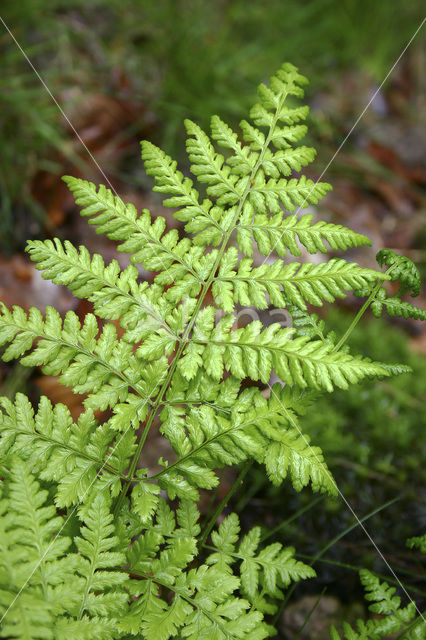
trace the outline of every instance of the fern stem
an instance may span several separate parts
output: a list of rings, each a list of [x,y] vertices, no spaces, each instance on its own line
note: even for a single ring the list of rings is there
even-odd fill
[[[338,351],[347,340],[372,302],[373,302],[382,284],[382,280],[378,280],[372,290],[369,296],[353,319],[350,325],[344,334],[336,345],[333,349],[333,351]]]
[[[220,431],[221,432],[206,440],[200,445],[192,450],[190,452],[178,459],[167,467],[164,468],[155,475],[150,478],[152,479],[156,479],[173,468],[184,462],[200,451],[204,448],[210,445],[218,439],[223,437],[226,434],[231,433],[235,429],[242,429],[248,425],[253,424],[253,419],[250,419],[245,422],[239,423],[236,425],[232,425],[229,429]],[[276,415],[277,411],[271,411],[263,415],[263,419],[266,419],[270,416]]]
[[[295,640],[299,639],[304,629],[309,622],[310,619],[312,615],[318,606],[321,600],[327,589],[325,586],[317,598],[314,604],[305,619],[302,625],[298,631],[296,637],[295,635]]]
[[[316,554],[311,564],[312,567],[328,550],[330,548],[358,526],[381,511],[385,509],[393,504],[398,501],[402,499],[402,494],[385,503],[381,505],[361,518],[356,520],[356,522],[351,525],[347,527],[341,532],[334,537]]]
[[[187,343],[188,338],[196,321],[199,311],[215,277],[216,272],[221,263],[225,251],[243,209],[246,200],[250,192],[255,177],[262,164],[265,153],[268,148],[272,138],[272,134],[278,121],[279,114],[283,104],[287,96],[287,92],[284,92],[278,104],[261,152],[251,173],[248,185],[241,197],[233,219],[224,237],[219,251],[209,277],[204,284],[197,301],[197,303],[191,318],[189,321],[173,360],[170,366],[168,374],[160,390],[153,407],[150,412],[143,433],[129,467],[128,480],[122,488],[114,508],[115,514],[119,511],[129,488],[148,434],[156,415],[165,393],[174,375],[178,362]]]
[[[230,499],[240,486],[253,464],[253,461],[248,461],[243,467],[233,484],[219,504],[203,531],[199,540],[199,548],[203,547],[219,516]]]
[[[93,580],[95,569],[93,561],[91,561],[90,572],[86,577],[86,581],[83,595],[78,615],[78,619],[81,620],[83,615],[86,608],[87,597],[88,597],[92,580]],[[99,551],[96,549],[96,553]]]
[[[357,325],[367,309],[374,300],[379,290],[383,283],[382,280],[377,280],[369,296],[352,321],[345,333],[336,345],[332,351],[338,351],[341,347],[347,340]],[[389,269],[386,270],[385,275],[389,275],[394,269],[396,265],[392,265]]]
[[[59,449],[63,449],[74,454],[79,457],[84,459],[95,463],[99,466],[101,470],[106,469],[110,473],[121,478],[122,480],[126,479],[126,476],[117,469],[102,459],[98,459],[95,457],[88,454],[84,451],[71,446],[67,442],[66,446],[63,442],[55,440],[52,438],[48,438],[38,431],[34,431],[38,439],[48,443],[50,445],[54,444]],[[27,432],[22,432],[27,436]],[[106,460],[109,456],[107,455]]]

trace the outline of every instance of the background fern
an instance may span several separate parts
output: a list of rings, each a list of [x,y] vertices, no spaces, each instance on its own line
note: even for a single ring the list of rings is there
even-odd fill
[[[348,623],[344,623],[343,635],[341,637],[333,625],[331,632],[331,640],[341,640],[342,637],[351,640],[366,639],[370,638],[377,639],[389,637],[389,635],[401,632],[400,637],[412,640],[417,640],[424,637],[426,632],[426,622],[423,616],[416,616],[416,608],[412,602],[405,607],[401,607],[401,599],[395,595],[395,588],[391,587],[385,582],[380,582],[378,578],[366,570],[362,570],[359,576],[366,592],[365,596],[366,600],[373,603],[368,607],[370,611],[376,614],[381,614],[383,618],[369,619],[366,624],[361,620],[357,620],[356,631]]]

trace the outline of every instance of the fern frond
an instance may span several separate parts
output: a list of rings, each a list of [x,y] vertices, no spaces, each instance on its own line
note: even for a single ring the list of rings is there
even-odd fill
[[[355,263],[350,263],[340,259],[333,259],[325,263],[290,263],[285,265],[279,260],[270,265],[264,264],[256,268],[252,268],[252,261],[249,257],[238,261],[237,249],[231,248],[224,254],[218,275],[213,284],[212,291],[216,303],[226,312],[232,312],[236,303],[246,306],[251,304],[260,309],[265,309],[271,304],[279,308],[294,304],[303,310],[307,309],[306,302],[321,307],[324,301],[333,303],[336,298],[344,298],[346,291],[373,283],[379,278],[386,279],[386,275],[371,269],[363,269]]]
[[[107,423],[99,426],[90,409],[81,415],[76,425],[73,421],[69,411],[64,405],[59,404],[54,407],[46,397],[41,398],[36,416],[27,397],[22,394],[17,394],[14,404],[6,398],[2,398],[0,402],[3,410],[0,414],[0,453],[6,456],[12,454],[31,462],[33,469],[37,470],[41,479],[59,483],[55,500],[57,506],[64,507],[76,504],[86,496],[90,487],[95,492],[107,486],[115,496],[121,485],[120,479],[123,475],[135,446],[135,432],[130,430],[118,445],[116,438],[117,432]]]
[[[278,179],[280,175],[289,176],[293,171],[300,172],[303,167],[308,165],[315,159],[316,153],[315,149],[309,147],[303,146],[281,150],[274,153],[269,150],[265,153],[262,162],[262,166],[266,175],[273,178]]]
[[[166,219],[158,215],[153,223],[149,211],[145,209],[139,217],[133,204],[126,204],[108,189],[101,184],[97,192],[95,184],[69,176],[64,176],[64,180],[74,195],[77,204],[82,207],[81,215],[90,218],[89,223],[97,226],[96,233],[103,233],[113,240],[119,241],[118,250],[132,254],[132,261],[143,265],[145,269],[159,272],[158,281],[168,284],[180,279],[185,273],[191,273],[196,276],[191,264],[201,256],[202,252],[199,247],[193,247],[190,238],[179,239],[178,230],[172,230],[164,234],[166,226]]]
[[[19,571],[21,577],[28,577],[34,569],[35,573],[31,577],[32,583],[42,586],[45,595],[47,596],[48,584],[55,585],[55,579],[50,570],[49,563],[57,561],[64,553],[71,543],[68,537],[53,537],[59,532],[63,519],[56,515],[56,508],[52,505],[46,506],[46,501],[48,494],[46,490],[41,490],[39,485],[28,471],[27,466],[23,461],[16,459],[12,463],[11,470],[13,478],[8,496],[14,515],[14,519],[16,540],[27,547],[28,554],[24,563],[20,564]]]
[[[148,173],[154,176],[157,182],[156,190],[173,196],[165,201],[166,206],[182,206],[176,217],[187,222],[186,231],[197,234],[194,240],[194,245],[217,244],[223,234],[228,235],[239,221],[240,215],[251,202],[260,212],[266,213],[266,207],[273,212],[280,211],[279,201],[292,211],[295,204],[302,206],[309,202],[317,202],[330,187],[324,183],[314,183],[303,176],[298,180],[281,180],[280,175],[288,176],[292,168],[298,170],[313,159],[314,151],[303,146],[292,150],[290,143],[298,140],[306,133],[306,127],[295,123],[307,116],[307,107],[288,107],[285,103],[288,95],[303,96],[302,86],[306,81],[292,65],[284,65],[271,80],[271,89],[262,85],[259,90],[260,103],[254,106],[251,112],[255,127],[244,120],[241,124],[244,137],[249,145],[243,146],[234,132],[217,117],[212,118],[212,138],[231,152],[226,158],[216,152],[208,136],[194,122],[186,121],[187,130],[190,135],[187,146],[194,174],[200,183],[206,183],[209,197],[200,208],[197,192],[192,188],[192,182],[178,171],[174,162],[160,150],[149,143],[143,143],[143,155]],[[256,127],[265,127],[269,130],[267,137]],[[269,148],[271,143],[279,150],[273,153]],[[289,126],[277,126],[280,121]]]
[[[356,630],[347,623],[343,624],[343,637],[347,640],[367,640],[372,639],[377,640],[384,639],[407,628],[404,638],[415,640],[422,637],[426,628],[425,620],[420,617],[413,623],[416,613],[416,608],[414,602],[410,602],[406,607],[401,608],[401,599],[395,595],[396,589],[385,582],[381,582],[375,575],[364,569],[360,573],[360,578],[366,592],[364,597],[371,603],[368,610],[383,617],[376,617],[365,622],[361,620],[357,621]],[[331,632],[331,640],[341,640],[341,636],[333,626]]]
[[[116,550],[118,539],[114,534],[113,516],[110,512],[110,504],[103,493],[98,493],[92,501],[89,507],[84,509],[82,514],[85,526],[80,529],[81,536],[74,538],[79,554],[76,569],[79,575],[83,578],[84,584],[78,614],[79,620],[85,614],[114,617],[122,614],[126,610],[127,594],[119,587],[128,580],[128,574],[116,569],[125,562],[125,555]]]
[[[86,408],[102,408],[113,407],[116,417],[112,423],[115,428],[124,430],[131,424],[135,429],[147,415],[150,398],[156,394],[161,380],[167,374],[167,360],[165,355],[147,367],[146,361],[134,355],[132,345],[118,338],[114,324],[104,324],[98,338],[99,328],[94,314],[87,314],[82,325],[74,312],[68,311],[63,320],[53,308],[47,306],[45,320],[36,308],[31,308],[28,316],[20,307],[14,307],[12,313],[1,304],[0,325],[0,344],[10,343],[3,355],[5,361],[22,356],[21,361],[25,366],[40,366],[47,375],[59,375],[61,384],[72,387],[75,393],[90,394],[85,401]],[[166,344],[174,346],[174,341],[169,336],[166,341],[163,333],[162,340],[163,349],[167,352],[168,348]],[[23,354],[32,349],[30,355]],[[151,376],[155,371],[156,379]]]
[[[380,614],[385,614],[391,611],[397,611],[400,607],[401,601],[399,597],[394,595],[396,590],[395,587],[390,587],[386,582],[382,582],[373,574],[366,570],[360,570],[360,578],[366,592],[365,595],[365,599],[373,603],[369,608],[372,612]]]
[[[337,489],[333,478],[325,463],[320,447],[310,445],[309,437],[301,433],[300,429],[290,429],[283,433],[279,441],[272,442],[265,451],[264,458],[265,467],[269,478],[276,486],[280,485],[285,478],[289,477],[295,490],[299,491],[310,484],[313,492],[323,492],[333,496],[337,496]]]
[[[115,640],[119,635],[119,621],[106,619],[99,616],[90,617],[84,616],[80,619],[64,618],[55,619],[55,637],[59,640],[69,640],[69,638],[77,638],[83,640]]]
[[[117,299],[124,305],[125,313],[124,323],[144,325],[144,315],[149,319],[145,333],[150,329],[169,330],[167,320],[175,304],[185,299],[197,297],[217,258],[217,251],[206,254],[187,237],[180,239],[178,231],[174,229],[164,234],[166,220],[158,216],[153,224],[149,212],[145,209],[139,218],[133,205],[126,205],[110,191],[101,185],[98,192],[93,184],[78,179],[67,177],[66,182],[76,196],[76,203],[84,207],[80,214],[87,216],[97,216],[89,222],[100,226],[96,230],[113,239],[122,241],[118,249],[132,254],[132,261],[142,264],[145,269],[157,272],[154,281],[156,286],[136,285],[137,270],[128,268],[118,279],[118,265],[115,260],[105,269],[101,258],[95,255],[91,263],[87,252],[83,248],[78,255],[69,243],[64,253],[59,242],[55,240],[56,248],[48,241],[43,244],[30,243],[30,250],[41,269],[48,268],[47,277],[61,284],[71,285],[73,291],[82,291],[78,284],[88,285],[88,296],[98,303],[97,309],[101,308],[100,297],[107,301],[106,313],[110,311],[111,304],[116,316]],[[132,313],[127,312],[129,287],[132,285],[131,296],[137,298],[133,302]],[[139,312],[143,317],[134,316],[135,307]],[[78,282],[73,284],[72,275],[77,276]],[[96,284],[97,292],[91,290],[91,286]],[[63,270],[64,261],[68,268]],[[128,278],[132,283],[127,286]]]
[[[42,278],[50,280],[56,284],[66,285],[75,296],[86,299],[93,302],[95,311],[98,317],[112,320],[119,319],[122,328],[131,327],[143,322],[149,330],[157,330],[162,327],[167,328],[165,319],[172,309],[171,305],[167,304],[160,288],[149,287],[147,282],[138,283],[138,270],[132,265],[122,271],[116,259],[106,266],[101,255],[97,254],[91,255],[85,247],[81,246],[77,250],[68,240],[63,243],[56,237],[53,242],[49,240],[41,241],[28,241],[27,250],[37,269],[43,271]]]
[[[173,215],[178,220],[186,223],[185,228],[186,233],[198,233],[209,229],[208,236],[197,236],[204,239],[206,244],[210,243],[216,246],[222,239],[226,226],[224,219],[224,212],[218,207],[214,207],[212,201],[206,197],[200,204],[198,191],[193,188],[193,183],[191,179],[183,176],[181,172],[177,170],[177,163],[160,149],[148,141],[141,141],[142,156],[147,174],[153,176],[157,183],[153,190],[169,196],[163,202],[164,206],[178,209]]]
[[[423,534],[425,535],[409,538],[406,543],[408,547],[412,549],[414,548],[418,548],[422,554],[426,554],[426,534]]]
[[[333,339],[335,335],[329,334],[325,335],[325,321],[319,318],[317,314],[313,313],[311,314],[307,311],[300,309],[300,307],[290,305],[289,310],[292,320],[292,324],[296,331],[296,335],[305,335],[312,339],[318,337],[323,341],[328,340],[334,343]]]
[[[234,153],[225,159],[225,162],[232,167],[232,173],[238,175],[248,175],[254,168],[259,155],[253,152],[248,145],[242,145],[238,138],[238,136],[219,116],[215,115],[211,119],[211,126],[212,138],[216,141],[219,146],[232,151]]]
[[[313,214],[305,214],[299,217],[295,214],[284,217],[283,213],[277,213],[272,216],[255,213],[251,204],[247,203],[244,208],[238,228],[237,238],[240,251],[247,256],[252,256],[255,244],[258,251],[263,255],[269,255],[271,251],[277,252],[279,256],[284,257],[288,251],[296,257],[302,254],[298,241],[312,254],[319,252],[325,253],[327,250],[326,241],[333,250],[345,250],[352,247],[370,245],[371,241],[364,236],[340,225],[320,221],[313,223]]]
[[[273,178],[267,179],[259,173],[255,180],[254,185],[250,193],[250,202],[256,211],[263,215],[268,211],[275,213],[280,213],[281,209],[281,205],[288,211],[292,212],[297,208],[305,208],[310,204],[317,204],[331,188],[329,184],[314,181],[303,176],[299,179],[293,178],[289,180],[284,178],[278,179]]]
[[[261,534],[260,527],[255,527],[247,533],[236,547],[240,529],[238,515],[230,514],[219,527],[218,531],[212,532],[212,540],[215,550],[205,561],[209,564],[215,565],[222,571],[232,572],[231,565],[237,562],[242,562],[239,568],[242,594],[252,603],[258,603],[260,594],[275,598],[281,593],[281,589],[288,587],[291,582],[295,582],[315,576],[315,571],[309,566],[299,561],[294,558],[295,549],[291,547],[283,548],[280,543],[274,543],[259,550]]]
[[[138,598],[131,606],[127,630],[133,633],[141,631],[147,640],[167,639],[178,635],[195,640],[207,636],[220,639],[255,638],[267,638],[266,626],[262,621],[262,614],[258,611],[247,612],[250,603],[233,595],[241,581],[230,572],[222,573],[207,565],[202,565],[195,569],[188,569],[196,551],[196,538],[200,530],[197,522],[199,515],[195,505],[189,502],[181,502],[175,517],[165,501],[160,499],[155,523],[151,530],[141,535],[128,552],[128,560],[132,574],[141,577],[130,582],[130,593]],[[245,635],[250,631],[256,635],[252,636]]]
[[[400,300],[404,294],[408,293],[415,297],[419,295],[421,284],[421,278],[419,270],[416,266],[409,258],[399,255],[388,249],[383,249],[377,253],[376,259],[381,266],[385,265],[389,267],[387,273],[391,281],[399,283],[399,288],[396,294],[391,297],[387,297],[387,293],[384,288],[380,288],[376,294],[371,306],[372,312],[376,317],[380,317],[384,309],[390,317],[402,317],[406,319],[411,318],[418,320],[426,320],[426,311],[414,305],[410,302]],[[365,295],[366,290],[362,289],[356,295]]]
[[[126,331],[124,337],[125,341],[136,343],[147,337],[151,339],[154,331],[158,336],[156,341],[161,343],[160,356],[165,352],[169,354],[184,327],[187,316],[191,313],[194,299],[186,296],[199,292],[204,277],[210,270],[216,256],[216,251],[204,256],[198,255],[196,263],[196,274],[182,274],[177,283],[170,277],[170,269],[155,278],[156,284],[149,286],[146,282],[138,283],[138,271],[132,264],[122,272],[116,260],[105,266],[102,257],[97,254],[91,256],[83,246],[78,250],[69,242],[62,243],[56,237],[53,242],[49,240],[28,242],[28,249],[31,259],[35,261],[37,269],[44,271],[43,278],[48,279],[57,284],[66,285],[76,296],[90,300],[93,304],[97,316],[111,320],[120,319],[120,324]],[[179,307],[181,312],[179,317],[175,304],[185,297],[185,303]],[[162,284],[171,284],[164,293]]]
[[[213,470],[232,464],[238,464],[247,459],[253,459],[264,465],[271,481],[278,486],[288,475],[297,492],[311,482],[313,491],[327,492],[331,495],[336,495],[335,483],[325,463],[320,448],[309,445],[309,438],[301,433],[293,408],[293,402],[298,409],[298,402],[276,384],[272,389],[270,399],[266,400],[256,388],[247,389],[234,400],[231,415],[218,416],[210,406],[190,407],[185,411],[170,415],[170,407],[166,407],[161,415],[163,422],[161,430],[170,441],[178,456],[177,460],[167,466],[155,476],[161,486],[168,491],[170,499],[176,496],[195,500],[199,497],[196,488],[213,488],[218,481]]]
[[[407,301],[403,301],[397,296],[393,296],[388,298],[385,290],[381,288],[376,295],[376,299],[372,302],[371,307],[372,312],[376,317],[380,318],[384,309],[390,317],[402,317],[406,319],[411,318],[418,320],[426,320],[426,311],[414,305]]]
[[[51,631],[55,620],[50,611],[51,608],[44,598],[42,594],[34,593],[32,589],[28,589],[16,598],[17,594],[1,588],[0,593],[0,612],[5,615],[1,630],[4,638],[16,638],[20,640],[45,640],[53,637]],[[10,588],[11,585],[6,585]]]
[[[211,120],[212,138],[223,148],[232,150],[233,154],[225,158],[225,162],[232,167],[232,173],[239,175],[246,175],[251,172],[259,158],[259,154],[254,148],[258,145],[260,150],[264,143],[264,138],[260,132],[255,130],[248,122],[243,121],[241,125],[246,141],[251,142],[250,146],[241,144],[238,139],[238,135],[224,122],[217,116],[213,116]],[[268,148],[260,159],[261,166],[266,175],[277,178],[281,175],[290,175],[291,171],[300,171],[302,167],[312,162],[316,154],[315,149],[303,146],[281,150],[274,153]],[[282,105],[278,118],[288,124],[294,124],[306,118],[309,110],[307,106],[290,109]],[[281,137],[283,146],[284,140],[296,141],[306,133],[306,127],[280,129],[276,127],[271,135],[271,141],[275,143]],[[277,106],[274,100],[272,106]]]
[[[227,412],[234,407],[237,399],[241,400],[241,396],[238,395],[241,387],[241,380],[232,376],[226,377],[225,379],[218,381],[207,375],[203,369],[200,369],[192,379],[188,380],[177,371],[167,392],[165,405],[167,410],[173,412],[178,411],[188,405],[206,404],[218,410]],[[164,423],[165,420],[165,411],[161,417]]]
[[[240,178],[232,173],[230,167],[225,164],[223,156],[216,153],[213,146],[210,141],[209,137],[204,133],[200,127],[190,120],[185,120],[185,124],[188,135],[192,137],[187,138],[187,151],[189,159],[191,163],[191,171],[197,178],[200,183],[208,183],[207,194],[215,198],[218,206],[231,205],[236,204],[247,188],[249,184],[247,177]]]
[[[418,296],[420,292],[421,282],[421,278],[419,270],[412,260],[404,256],[399,255],[389,249],[382,249],[376,254],[376,260],[381,267],[385,265],[389,267],[389,274],[392,281],[398,281],[400,284],[400,289],[397,295],[400,296],[405,293],[409,293],[414,297]]]
[[[301,75],[296,67],[286,62],[270,80],[270,88],[263,83],[258,86],[258,95],[261,101],[254,105],[250,112],[250,117],[257,126],[270,126],[274,119],[283,123],[292,125],[307,117],[308,110],[306,106],[298,107],[288,107],[281,98],[286,98],[289,94],[301,99],[304,94],[303,88],[308,82],[307,78]],[[270,112],[275,110],[275,119]]]
[[[180,172],[172,159],[150,142],[142,142],[142,157],[167,205],[192,237],[181,237],[176,228],[167,232],[166,219],[127,204],[105,187],[69,176],[64,178],[87,220],[130,255],[131,266],[121,269],[116,259],[106,265],[101,256],[57,239],[28,242],[28,252],[43,276],[92,302],[96,315],[88,313],[82,322],[73,311],[61,318],[57,311],[0,307],[0,342],[6,362],[19,357],[25,366],[40,367],[83,396],[84,410],[75,423],[66,407],[42,398],[36,411],[24,395],[0,401],[0,447],[3,497],[0,501],[0,611],[7,614],[2,633],[11,638],[113,640],[120,638],[212,640],[263,640],[276,634],[264,617],[274,612],[289,583],[314,576],[313,570],[295,559],[294,549],[276,543],[261,547],[257,526],[240,539],[238,517],[231,514],[212,535],[212,554],[201,560],[207,528],[201,535],[197,505],[200,490],[218,487],[218,469],[252,460],[263,466],[275,486],[287,478],[297,492],[310,485],[312,491],[336,495],[337,488],[320,449],[309,442],[298,423],[320,391],[346,387],[368,376],[384,376],[407,370],[403,365],[382,365],[338,349],[336,339],[306,307],[335,301],[350,290],[371,292],[373,281],[400,279],[401,287],[392,300],[379,292],[373,305],[419,317],[424,313],[400,301],[401,293],[418,293],[419,277],[409,260],[386,251],[378,254],[379,263],[389,266],[387,275],[335,258],[319,264],[279,261],[256,268],[250,258],[253,252],[301,255],[303,246],[312,254],[368,244],[370,240],[340,225],[313,221],[312,215],[286,215],[317,201],[331,188],[328,184],[293,175],[314,160],[315,150],[298,143],[306,135],[307,106],[289,104],[289,97],[302,98],[306,79],[287,63],[258,91],[259,99],[237,133],[216,116],[211,119],[211,137],[194,122],[186,121],[188,151],[194,182]],[[376,619],[345,629],[346,638],[379,638],[409,623],[415,610],[402,607],[393,590],[367,573],[362,575]],[[270,304],[287,308],[294,321],[294,329],[254,322],[235,330],[235,304],[265,308]],[[155,468],[146,452],[155,428],[167,441]],[[154,273],[152,285],[142,281],[137,264]],[[406,631],[419,640],[423,627],[414,620]],[[102,422],[95,419],[96,411],[108,411]],[[282,382],[269,387],[270,376],[278,376]],[[241,255],[242,260],[231,242],[235,235]],[[269,391],[249,382],[262,381]]]
[[[355,383],[369,375],[389,375],[381,365],[358,356],[354,357],[346,353],[335,351],[330,343],[319,341],[310,341],[307,336],[299,336],[292,339],[294,331],[288,328],[282,329],[277,322],[264,329],[260,321],[254,321],[241,329],[231,330],[235,316],[227,315],[214,326],[214,307],[206,307],[199,315],[195,325],[193,339],[179,363],[179,370],[187,379],[191,379],[202,365],[214,379],[220,379],[226,369],[238,378],[249,377],[253,380],[260,380],[267,383],[273,370],[284,383],[332,391],[334,385],[346,389],[349,383]]]
[[[168,640],[179,628],[182,635],[190,640],[208,637],[214,640],[233,640],[247,638],[262,640],[268,637],[267,627],[262,620],[262,614],[255,610],[250,610],[249,602],[233,595],[239,584],[238,578],[218,573],[214,568],[203,565],[198,569],[194,569],[171,584],[154,576],[149,581],[159,584],[163,590],[168,588],[175,594],[170,603],[166,603],[162,599],[155,609],[152,603],[149,607],[150,612],[144,616],[141,626],[145,640]]]
[[[11,466],[11,481],[8,485],[8,499],[3,499],[0,504],[0,560],[2,568],[0,575],[0,611],[5,615],[2,624],[2,635],[27,640],[53,638],[64,638],[74,637],[107,640],[116,639],[116,625],[111,613],[118,608],[116,603],[127,601],[127,595],[117,592],[101,615],[92,618],[87,615],[78,620],[79,597],[84,593],[84,580],[76,575],[76,567],[83,562],[83,558],[67,551],[71,543],[70,537],[60,535],[64,524],[63,516],[57,516],[55,508],[48,499],[48,492],[41,489],[29,470],[29,464],[15,459]],[[115,575],[108,573],[108,584],[116,582]],[[98,582],[97,588],[100,592],[104,587]],[[103,597],[98,593],[97,598]]]

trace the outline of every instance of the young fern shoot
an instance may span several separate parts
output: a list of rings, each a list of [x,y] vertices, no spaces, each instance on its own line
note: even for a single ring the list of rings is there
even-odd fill
[[[316,203],[331,189],[327,183],[315,182],[300,173],[315,158],[315,149],[296,145],[306,132],[307,107],[297,105],[307,81],[291,64],[284,64],[267,85],[259,86],[259,100],[237,134],[217,116],[212,117],[210,138],[196,123],[186,120],[187,150],[194,180],[180,173],[175,162],[151,142],[142,142],[144,167],[185,231],[167,230],[166,219],[124,202],[107,188],[70,176],[64,178],[88,222],[130,256],[130,265],[122,271],[115,259],[106,266],[101,256],[59,240],[29,241],[27,251],[44,277],[94,304],[82,323],[72,310],[62,318],[57,311],[0,307],[0,338],[6,362],[18,357],[25,366],[38,366],[84,397],[84,411],[75,424],[67,408],[42,397],[37,409],[20,393],[13,402],[3,398],[0,424],[4,495],[1,530],[2,598],[6,636],[39,638],[136,638],[163,640],[171,638],[260,640],[275,635],[269,621],[289,584],[316,575],[312,568],[294,559],[294,549],[276,544],[261,546],[259,528],[252,529],[240,541],[238,516],[229,515],[211,537],[214,549],[209,555],[200,547],[199,492],[218,486],[218,469],[254,461],[262,465],[271,482],[278,485],[287,479],[297,492],[310,484],[312,491],[336,495],[337,488],[321,451],[299,430],[298,415],[306,409],[301,390],[330,392],[372,376],[390,376],[392,368],[337,347],[313,319],[307,332],[308,305],[331,303],[354,290],[368,296],[376,285],[394,277],[335,257],[318,263],[296,262],[304,247],[310,254],[371,244],[366,237],[340,225],[314,221],[311,214],[298,211]],[[237,328],[235,305],[285,308],[295,319],[294,328],[254,321]],[[148,433],[157,426],[170,446],[170,459],[159,458],[160,470],[154,474],[144,467]],[[269,256],[274,250],[281,258],[256,267],[255,254]],[[140,280],[138,266],[155,273],[152,284]],[[392,311],[396,304],[380,296],[374,303]],[[29,636],[18,630],[22,614],[28,622]],[[39,484],[50,483],[49,495]],[[280,380],[270,387],[271,376]]]

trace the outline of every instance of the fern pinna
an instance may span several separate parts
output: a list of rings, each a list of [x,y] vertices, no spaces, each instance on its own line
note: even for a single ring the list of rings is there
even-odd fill
[[[290,175],[313,162],[315,150],[295,145],[306,133],[307,106],[294,106],[307,80],[287,63],[259,91],[259,100],[237,134],[216,115],[212,119],[211,138],[196,124],[187,120],[187,152],[198,187],[178,170],[175,162],[150,142],[141,143],[145,167],[175,218],[184,224],[185,236],[166,230],[166,219],[125,203],[108,189],[73,177],[64,177],[86,219],[130,256],[130,265],[122,271],[115,260],[106,266],[101,256],[57,239],[28,242],[29,255],[44,276],[94,304],[82,323],[71,310],[63,318],[51,307],[42,315],[37,309],[1,308],[0,333],[4,361],[20,358],[23,365],[38,366],[84,397],[84,411],[75,424],[67,408],[42,397],[37,408],[21,393],[13,401],[3,398],[0,422],[3,488],[1,528],[1,599],[3,637],[34,638],[121,638],[258,639],[274,637],[270,619],[289,584],[314,576],[313,568],[295,559],[293,548],[261,544],[258,527],[240,539],[238,516],[229,515],[204,545],[211,528],[201,530],[197,505],[200,491],[217,487],[219,468],[259,462],[275,485],[287,478],[297,491],[310,484],[313,491],[336,495],[337,488],[318,447],[310,445],[298,426],[298,415],[305,410],[309,393],[344,388],[368,376],[390,376],[393,368],[353,354],[324,334],[306,306],[332,302],[353,290],[391,313],[397,303],[383,297],[381,284],[392,276],[335,257],[326,262],[300,263],[286,257],[301,255],[303,246],[310,254],[371,244],[366,237],[339,225],[313,220],[312,214],[297,215],[299,210],[319,201],[330,188],[328,184]],[[295,319],[294,328],[254,321],[236,328],[235,305],[287,308]],[[150,429],[158,425],[172,452],[153,476],[144,466],[144,449]],[[137,265],[155,273],[152,285],[141,280]],[[408,266],[397,269],[398,255],[389,268],[401,279]],[[267,256],[260,265],[253,256]],[[281,381],[269,385],[272,374]],[[268,261],[274,251],[281,259]]]
[[[389,638],[399,638],[406,640],[423,640],[426,636],[426,620],[422,614],[417,616],[415,602],[411,602],[406,606],[402,608],[400,596],[395,595],[396,587],[390,587],[386,582],[382,582],[366,569],[360,571],[360,578],[365,590],[365,599],[373,604],[368,607],[371,612],[381,616],[364,621],[360,619],[357,620],[355,628],[344,621],[343,626],[343,635],[341,636],[333,625],[331,629],[330,640],[379,640]]]

